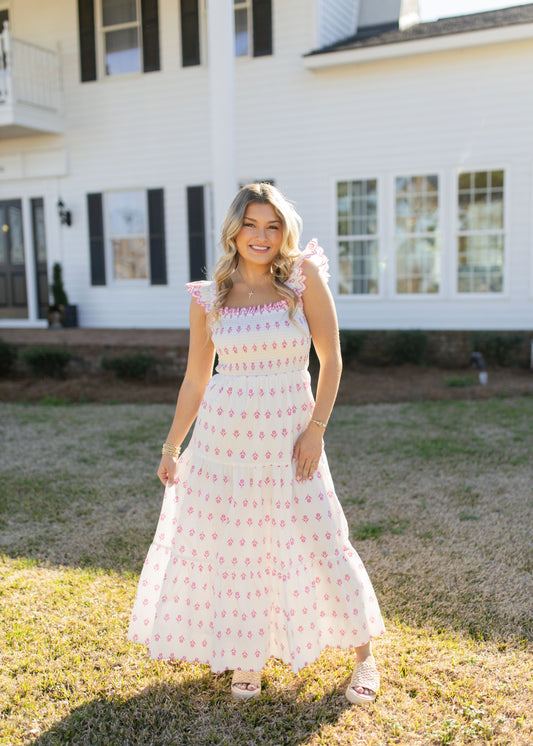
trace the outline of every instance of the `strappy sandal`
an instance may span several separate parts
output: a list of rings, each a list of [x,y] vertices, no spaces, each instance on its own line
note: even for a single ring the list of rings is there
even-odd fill
[[[361,662],[357,663],[354,669],[350,683],[346,690],[345,695],[349,702],[353,704],[363,704],[370,703],[374,701],[379,690],[380,682],[380,678],[373,655]],[[361,687],[371,691],[371,694],[362,694],[354,690],[359,687]]]
[[[240,670],[234,670],[232,679],[231,688],[233,699],[240,699],[244,700],[259,697],[261,693],[261,672]],[[236,684],[244,684],[256,686],[256,688],[252,690],[239,688]]]

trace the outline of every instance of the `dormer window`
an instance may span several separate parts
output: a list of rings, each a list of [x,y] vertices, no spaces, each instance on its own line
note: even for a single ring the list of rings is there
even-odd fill
[[[242,57],[251,56],[255,57],[272,55],[272,13],[271,0],[234,0],[235,44],[235,57]]]

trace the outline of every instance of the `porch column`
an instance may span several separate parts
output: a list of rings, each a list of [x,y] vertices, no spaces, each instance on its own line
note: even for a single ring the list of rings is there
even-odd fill
[[[233,0],[207,0],[208,61],[209,67],[210,101],[211,157],[211,166],[213,197],[213,218],[215,242],[218,247],[221,225],[238,187],[237,168],[235,84],[235,41]]]

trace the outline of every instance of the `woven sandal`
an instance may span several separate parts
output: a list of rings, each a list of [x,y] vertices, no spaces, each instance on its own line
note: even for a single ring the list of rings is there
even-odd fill
[[[257,671],[234,670],[232,680],[231,689],[233,698],[243,700],[260,697],[261,692],[261,672]],[[238,688],[235,684],[247,684],[255,686],[256,688],[252,690]]]
[[[352,676],[350,683],[345,693],[346,697],[351,704],[363,704],[370,703],[374,701],[379,690],[380,682],[380,677],[373,656],[370,656],[365,660],[356,664]],[[362,694],[354,690],[357,687],[362,687],[371,691],[373,694]]]

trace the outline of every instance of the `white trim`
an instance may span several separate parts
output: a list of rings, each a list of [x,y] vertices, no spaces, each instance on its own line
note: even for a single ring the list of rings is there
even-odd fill
[[[496,166],[489,166],[485,163],[463,164],[452,170],[453,177],[450,191],[452,212],[450,222],[452,253],[451,298],[453,301],[488,300],[492,301],[499,300],[509,300],[509,279],[510,261],[509,257],[510,245],[509,237],[510,221],[510,185],[511,181],[510,174],[511,170],[509,164],[500,164]],[[503,235],[504,239],[503,250],[503,288],[501,292],[471,293],[462,293],[458,291],[458,250],[457,239],[459,230],[458,221],[458,177],[461,172],[489,172],[503,169],[504,175],[504,222]]]
[[[528,186],[530,192],[531,208],[529,212],[529,217],[527,229],[528,232],[527,243],[529,247],[528,258],[530,266],[529,300],[533,302],[533,227],[532,223],[533,207],[533,162],[531,162],[530,175]]]
[[[436,36],[418,40],[387,44],[380,44],[373,46],[326,53],[320,53],[302,57],[304,68],[315,71],[348,65],[355,65],[373,61],[449,51],[495,44],[499,44],[531,39],[533,35],[533,23],[526,23],[456,34],[450,34],[443,36]]]

